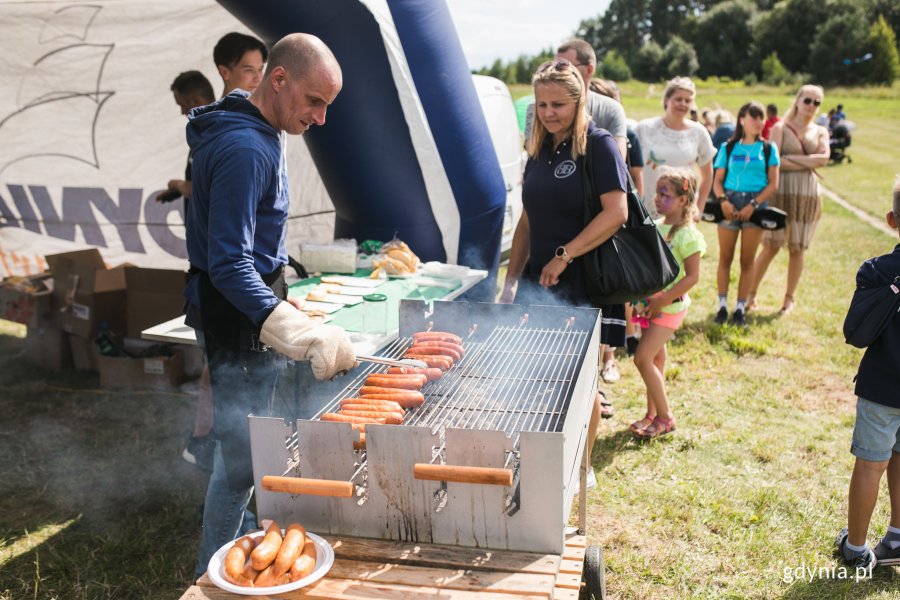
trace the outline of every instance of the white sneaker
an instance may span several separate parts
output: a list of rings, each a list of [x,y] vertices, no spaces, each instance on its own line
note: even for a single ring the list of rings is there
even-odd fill
[[[604,382],[609,383],[614,383],[620,379],[620,375],[616,362],[610,362],[603,366],[601,373],[601,377]]]

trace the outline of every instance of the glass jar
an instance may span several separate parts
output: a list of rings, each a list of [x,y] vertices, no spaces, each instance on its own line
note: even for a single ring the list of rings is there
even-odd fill
[[[382,334],[387,333],[388,305],[386,294],[374,293],[363,296],[363,333]]]

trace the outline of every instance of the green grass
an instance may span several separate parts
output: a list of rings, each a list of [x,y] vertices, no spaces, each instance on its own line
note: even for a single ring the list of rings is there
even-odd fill
[[[645,413],[644,387],[632,362],[620,357],[621,382],[604,386],[618,411],[613,419],[603,423],[593,458],[600,486],[589,495],[589,542],[601,544],[606,554],[609,589],[618,598],[891,598],[900,592],[893,570],[876,571],[874,580],[857,583],[816,576],[812,582],[785,582],[783,569],[832,567],[831,542],[846,519],[846,495],[852,463],[849,447],[856,403],[851,386],[861,352],[843,343],[841,329],[858,264],[867,257],[889,251],[897,241],[871,229],[834,204],[828,203],[802,279],[796,310],[786,318],[776,319],[785,280],[785,257],[777,258],[760,291],[761,310],[750,315],[748,329],[714,325],[716,245],[713,226],[700,225],[710,245],[686,324],[669,345],[667,388],[678,420],[678,431],[668,439],[639,444],[627,431],[627,424]],[[883,533],[888,519],[886,487],[869,538]]]

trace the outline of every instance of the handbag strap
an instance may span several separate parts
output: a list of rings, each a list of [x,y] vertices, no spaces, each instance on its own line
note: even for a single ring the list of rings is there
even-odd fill
[[[591,214],[596,214],[602,211],[602,204],[600,200],[592,167],[593,156],[591,139],[589,135],[587,142],[583,165],[584,171],[582,178],[585,202]],[[638,196],[631,174],[626,169],[626,197],[628,216],[624,226],[637,226],[652,221],[642,201]]]
[[[809,153],[805,145],[804,140],[796,130],[785,120],[784,125],[787,129],[791,131],[793,135],[797,138],[804,156],[809,156]],[[808,168],[816,177],[820,179],[825,179],[815,168]]]

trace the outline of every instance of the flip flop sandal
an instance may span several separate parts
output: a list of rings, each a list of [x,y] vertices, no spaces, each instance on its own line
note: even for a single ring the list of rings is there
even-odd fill
[[[612,418],[614,415],[614,410],[611,403],[607,399],[604,393],[602,391],[598,393],[601,395],[600,408],[600,414],[601,418],[606,419]]]

